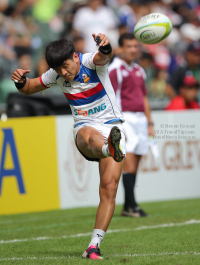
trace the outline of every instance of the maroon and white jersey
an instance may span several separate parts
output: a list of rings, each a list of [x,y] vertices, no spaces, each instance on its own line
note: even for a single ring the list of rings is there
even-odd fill
[[[145,83],[146,75],[144,69],[140,66],[133,62],[130,66],[124,61],[116,57],[110,65],[109,68],[109,74],[112,85],[115,91],[116,95],[117,102],[119,107],[122,112],[128,111],[133,112],[144,112],[144,97],[147,93]]]

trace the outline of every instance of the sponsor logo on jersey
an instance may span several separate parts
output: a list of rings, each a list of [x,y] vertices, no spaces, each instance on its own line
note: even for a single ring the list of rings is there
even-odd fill
[[[106,104],[104,103],[98,106],[93,108],[86,111],[84,111],[80,109],[81,110],[74,109],[74,115],[78,115],[87,116],[94,114],[98,112],[100,112],[106,109]]]
[[[71,87],[71,83],[67,81],[65,81],[63,85],[65,87]]]
[[[125,77],[129,76],[129,72],[125,70],[122,70],[122,76]]]
[[[85,73],[82,74],[82,78],[84,82],[84,83],[88,83],[90,79],[90,77]]]
[[[136,70],[135,75],[139,77],[141,76],[141,73],[138,71],[137,72]]]

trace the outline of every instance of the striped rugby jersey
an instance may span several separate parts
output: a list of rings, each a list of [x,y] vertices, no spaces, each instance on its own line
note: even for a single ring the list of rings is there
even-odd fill
[[[102,66],[94,64],[93,59],[96,53],[87,53],[85,54],[79,54],[80,64],[80,71],[76,76],[73,81],[67,81],[63,78],[58,75],[55,70],[51,69],[49,70],[40,77],[41,84],[45,87],[50,87],[56,85],[60,86],[70,105],[75,124],[75,127],[81,124],[86,122],[111,123],[115,121],[120,121],[124,122],[124,118],[117,105],[115,94],[108,75],[107,65]]]

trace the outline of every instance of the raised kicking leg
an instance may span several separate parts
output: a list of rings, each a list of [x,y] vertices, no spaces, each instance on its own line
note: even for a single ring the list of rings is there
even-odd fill
[[[87,156],[91,158],[104,158],[105,156],[102,151],[102,147],[104,146],[106,140],[100,132],[95,129],[91,127],[87,126],[82,128],[78,131],[76,139],[76,143],[80,151],[84,153]],[[108,152],[107,151],[107,156],[109,156]]]
[[[112,128],[109,136],[108,139],[105,139],[100,132],[95,129],[91,127],[87,126],[82,128],[78,131],[76,139],[76,143],[80,151],[90,158],[104,158],[110,156],[112,156],[115,161],[119,162],[123,160],[124,156],[120,148],[120,143],[121,135],[120,131],[116,125]]]

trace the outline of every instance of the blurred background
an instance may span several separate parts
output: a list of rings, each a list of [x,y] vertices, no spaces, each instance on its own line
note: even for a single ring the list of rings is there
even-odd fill
[[[125,32],[133,32],[135,24],[141,17],[150,13],[159,12],[168,16],[171,20],[173,25],[173,29],[169,37],[160,43],[155,45],[147,45],[140,43],[138,57],[136,61],[144,68],[147,78],[146,82],[150,104],[153,110],[161,110],[165,108],[169,101],[179,94],[181,80],[184,76],[186,71],[191,71],[193,76],[200,82],[200,3],[196,0],[161,0],[159,1],[143,0],[32,0],[0,0],[0,115],[9,112],[9,116],[29,116],[30,114],[18,110],[18,114],[16,114],[16,106],[14,112],[7,108],[11,99],[11,92],[17,92],[14,84],[10,79],[12,71],[17,68],[28,69],[32,71],[26,76],[33,78],[41,75],[48,70],[44,55],[47,44],[52,41],[64,37],[73,41],[77,52],[92,52],[97,50],[91,34],[101,32],[107,34],[113,47],[114,56],[119,55],[120,51],[118,47],[118,39],[121,34]],[[45,90],[45,94],[48,99],[52,99],[51,95],[60,100],[63,92],[57,87]],[[47,111],[41,111],[39,115],[45,115],[52,114]],[[200,105],[200,94],[198,89],[198,94],[196,100]],[[65,114],[69,112],[66,109],[59,114]],[[41,94],[35,97],[42,97]],[[66,101],[62,105],[67,104]]]

